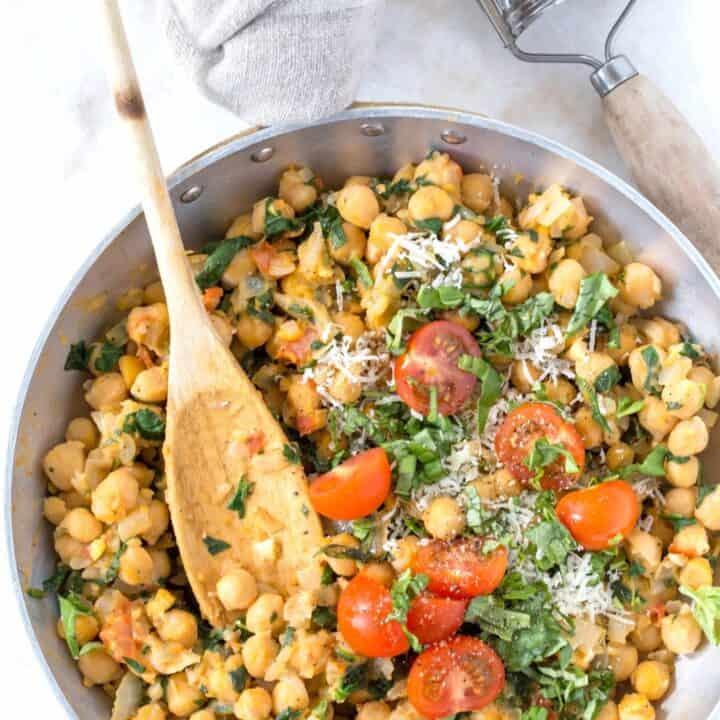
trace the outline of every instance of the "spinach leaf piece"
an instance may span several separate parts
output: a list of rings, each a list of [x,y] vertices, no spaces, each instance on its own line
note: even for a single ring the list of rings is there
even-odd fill
[[[64,370],[87,370],[90,355],[90,351],[83,340],[80,341],[71,345],[64,364]]]
[[[195,277],[197,285],[203,290],[219,284],[223,274],[235,256],[239,251],[252,245],[256,241],[246,236],[238,236],[231,238],[227,238],[221,241],[206,259],[202,267]]]
[[[660,387],[658,379],[661,363],[659,355],[656,349],[651,345],[642,349],[640,353],[646,365],[646,376],[643,383],[643,390],[654,395],[659,395],[660,391]]]
[[[598,393],[605,394],[609,392],[615,385],[619,383],[621,379],[621,374],[616,364],[611,365],[600,373],[595,380],[594,387]]]
[[[338,684],[333,694],[333,698],[335,702],[342,703],[346,701],[351,694],[365,685],[367,681],[368,669],[366,664],[354,665],[348,668]]]
[[[645,402],[643,399],[633,401],[632,399],[626,396],[620,398],[617,408],[616,419],[637,413],[644,408]]]
[[[117,362],[124,353],[124,348],[107,341],[103,341],[98,354],[94,362],[95,369],[100,372],[111,372],[117,366]]]
[[[84,598],[73,592],[69,592],[67,596],[58,595],[61,619],[67,646],[73,659],[79,658],[79,649],[75,624],[78,616],[87,616],[92,615],[92,608]]]
[[[595,388],[583,378],[576,377],[576,383],[581,393],[591,409],[592,418],[607,432],[610,432],[610,427],[605,417],[600,410],[599,402]]]
[[[331,608],[327,607],[319,606],[312,611],[311,617],[311,621],[314,626],[335,632],[337,625],[337,617],[335,612]]]
[[[165,438],[166,424],[164,419],[157,413],[147,408],[143,408],[133,413],[130,413],[125,419],[122,427],[123,432],[132,434],[137,433],[143,438],[149,440],[161,441]]]
[[[598,315],[607,302],[618,294],[618,290],[611,283],[606,273],[602,272],[596,272],[590,274],[581,281],[580,289],[573,313],[566,329],[566,336],[573,335],[582,329],[594,318]]]

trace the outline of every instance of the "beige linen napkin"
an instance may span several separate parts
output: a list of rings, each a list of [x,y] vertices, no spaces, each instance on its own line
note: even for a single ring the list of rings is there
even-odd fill
[[[375,48],[375,40],[385,0],[159,0],[160,17],[172,51],[181,65],[210,99],[230,109],[247,121],[260,124],[311,120],[339,111],[353,101],[361,77]]]

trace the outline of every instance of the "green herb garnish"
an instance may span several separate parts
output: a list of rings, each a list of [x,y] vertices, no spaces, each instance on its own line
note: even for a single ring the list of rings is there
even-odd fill
[[[203,541],[209,553],[214,556],[230,548],[231,546],[230,544],[220,539],[215,538],[210,536],[203,537]]]

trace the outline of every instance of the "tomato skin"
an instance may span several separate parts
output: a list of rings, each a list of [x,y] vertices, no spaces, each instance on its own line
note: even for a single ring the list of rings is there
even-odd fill
[[[505,671],[502,661],[492,648],[476,637],[456,636],[450,640],[425,650],[415,661],[408,676],[407,690],[410,702],[421,715],[432,720],[452,715],[459,712],[479,710],[491,703],[501,692],[505,683]]]
[[[506,548],[502,545],[486,554],[482,553],[484,539],[477,537],[469,537],[448,541],[434,540],[419,547],[413,558],[411,565],[413,572],[426,574],[429,579],[428,590],[442,597],[458,599],[470,598],[491,593],[501,582],[505,574],[508,557]]]
[[[533,479],[535,474],[525,463],[533,448],[535,441],[545,436],[549,442],[563,445],[572,455],[579,469],[579,473],[567,473],[564,469],[565,460],[561,457],[545,469],[541,484],[544,489],[564,489],[572,485],[580,476],[585,465],[585,449],[581,436],[572,424],[564,420],[557,410],[552,405],[540,402],[531,402],[520,405],[507,415],[496,435],[494,443],[496,456],[500,461],[517,480],[526,485]]]
[[[381,448],[373,448],[353,457],[312,481],[309,487],[309,496],[314,509],[323,516],[337,520],[351,520],[363,517],[377,510],[388,496],[391,485],[391,468],[386,452]]]
[[[406,623],[408,630],[416,636],[423,645],[434,644],[453,636],[461,626],[463,622],[468,603],[468,599],[457,599],[440,597],[426,592],[417,597],[412,603],[409,610]]]
[[[395,377],[397,393],[408,406],[417,412],[427,415],[430,408],[430,386],[437,388],[438,402],[438,411],[445,416],[456,413],[473,394],[477,381],[474,375],[459,369],[458,364],[459,358],[465,354],[477,357],[481,355],[479,345],[467,329],[455,322],[440,320],[429,323],[418,329],[410,338],[406,352],[395,361]]]
[[[610,480],[592,487],[568,493],[556,504],[556,512],[560,521],[564,524],[578,543],[588,550],[604,550],[611,546],[611,541],[619,536],[627,537],[637,523],[641,510],[640,502],[635,492],[629,484],[621,480]]]
[[[398,621],[387,621],[387,616],[392,610],[392,600],[388,588],[366,574],[360,573],[354,577],[341,593],[337,607],[338,627],[344,639],[354,651],[368,657],[393,657],[408,651],[410,645]]]

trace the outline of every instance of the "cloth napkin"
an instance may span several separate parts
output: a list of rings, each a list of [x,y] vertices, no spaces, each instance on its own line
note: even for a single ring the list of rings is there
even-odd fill
[[[312,120],[341,110],[352,102],[361,77],[372,55],[385,0],[159,0],[160,18],[172,51],[181,67],[190,74],[203,93],[213,101],[230,109],[247,121],[264,125],[282,122]]]

